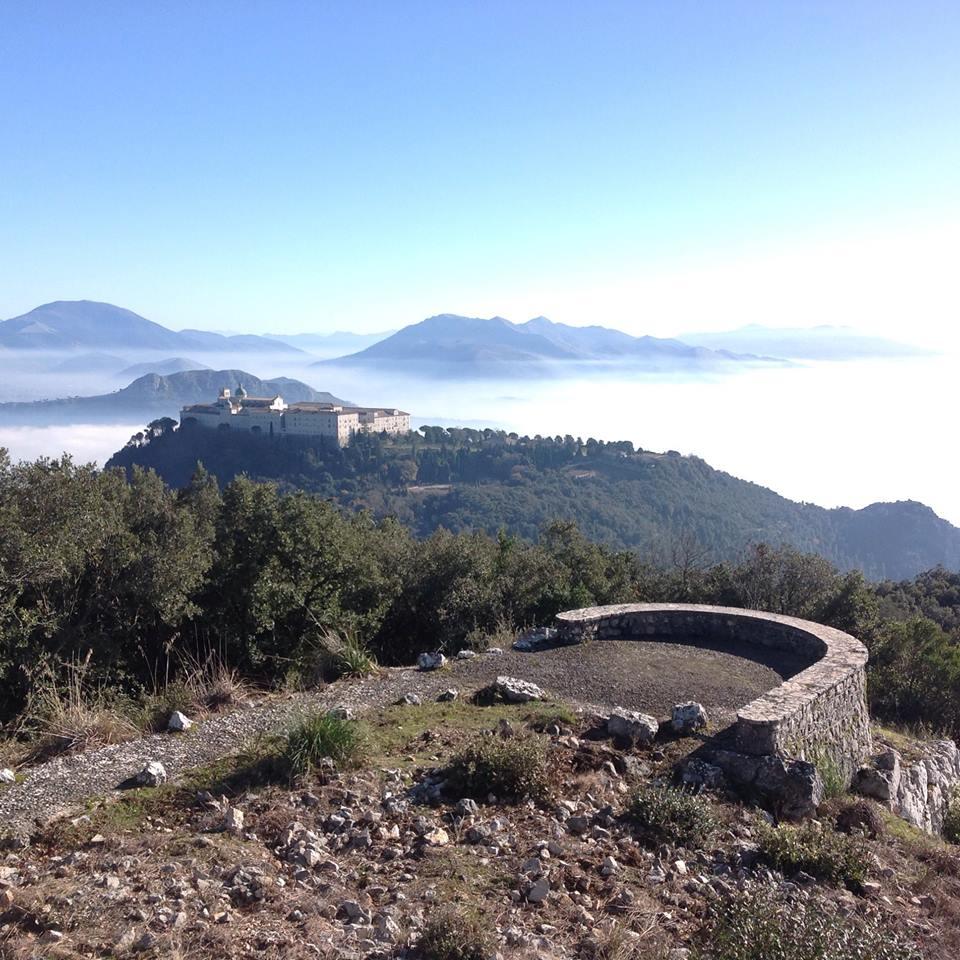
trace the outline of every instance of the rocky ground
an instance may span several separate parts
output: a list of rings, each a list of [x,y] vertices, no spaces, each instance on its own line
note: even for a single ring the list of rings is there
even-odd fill
[[[86,813],[35,828],[28,845],[14,840],[0,860],[0,958],[149,957],[415,958],[425,930],[443,909],[453,909],[490,934],[489,956],[683,960],[705,947],[701,930],[713,907],[738,891],[765,896],[787,913],[809,908],[849,924],[867,923],[919,945],[931,959],[955,956],[960,899],[960,863],[948,847],[888,818],[876,839],[863,839],[864,882],[817,879],[802,870],[779,872],[765,859],[761,839],[770,819],[719,785],[704,799],[716,824],[708,840],[692,845],[651,840],[625,814],[635,788],[672,773],[677,762],[700,741],[665,734],[645,748],[605,740],[600,719],[558,704],[480,705],[461,700],[375,708],[361,722],[368,747],[355,768],[323,771],[296,783],[272,773],[268,744],[193,770],[182,784],[132,790],[92,804]],[[530,736],[546,750],[550,791],[539,799],[514,802],[488,795],[461,796],[445,787],[449,759],[485,729],[503,738]],[[832,830],[838,806],[821,811],[825,829]]]
[[[486,653],[469,660],[449,662],[442,672],[422,672],[409,668],[393,668],[361,681],[342,681],[318,691],[290,695],[262,697],[239,710],[207,720],[184,737],[160,735],[53,760],[21,771],[21,782],[11,789],[0,786],[0,822],[17,829],[67,811],[86,798],[111,793],[152,759],[161,762],[174,775],[234,752],[238,744],[283,728],[304,711],[343,705],[358,711],[389,703],[408,691],[429,699],[450,686],[467,695],[492,681],[501,673],[538,683],[557,698],[585,708],[606,709],[618,705],[665,717],[674,703],[695,697],[706,707],[717,726],[732,720],[737,707],[762,694],[803,665],[784,653],[763,664],[744,655],[758,651],[639,641],[606,641],[587,645],[560,647],[527,653],[510,649],[497,654]]]

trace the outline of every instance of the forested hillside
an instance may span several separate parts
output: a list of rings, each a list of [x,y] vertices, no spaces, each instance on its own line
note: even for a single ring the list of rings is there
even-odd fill
[[[239,478],[221,488],[201,470],[180,490],[171,490],[153,473],[133,468],[129,482],[120,471],[74,465],[69,459],[12,465],[0,451],[0,721],[35,721],[37,692],[74,675],[78,663],[97,697],[132,696],[178,678],[212,653],[229,669],[272,687],[298,683],[315,675],[327,630],[353,637],[383,663],[410,664],[421,651],[510,642],[520,626],[549,623],[558,611],[596,604],[646,601],[719,603],[806,617],[852,632],[870,646],[871,698],[878,716],[960,733],[959,575],[936,569],[907,582],[871,585],[858,573],[841,574],[820,556],[757,544],[727,563],[711,564],[687,542],[662,563],[592,542],[571,523],[550,523],[532,543],[506,535],[438,532],[420,540],[393,519],[375,522],[368,513],[345,511],[321,498]]]
[[[574,521],[587,537],[617,548],[631,548],[657,561],[668,560],[677,550],[692,551],[714,562],[734,558],[749,544],[761,541],[818,553],[842,569],[859,569],[872,579],[909,577],[936,565],[960,570],[960,531],[919,503],[876,504],[860,510],[822,508],[793,502],[763,487],[716,470],[699,458],[637,450],[630,442],[607,443],[570,437],[520,437],[499,432],[427,427],[402,439],[362,436],[345,450],[294,437],[274,439],[191,428],[176,430],[170,425],[135,439],[111,459],[108,466],[153,468],[175,488],[187,485],[198,461],[224,484],[240,474],[315,493],[351,508],[368,508],[377,517],[393,515],[423,538],[441,526],[452,531],[482,530],[492,534],[501,529],[533,541],[545,524],[555,520]]]

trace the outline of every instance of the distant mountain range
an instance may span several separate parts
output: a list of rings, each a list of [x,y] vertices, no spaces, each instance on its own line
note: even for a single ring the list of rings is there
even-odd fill
[[[774,328],[754,324],[728,331],[682,334],[681,338],[684,342],[718,350],[769,354],[789,359],[804,360],[846,360],[876,358],[894,358],[929,355],[931,351],[907,343],[861,334],[849,327],[825,325],[803,328]]]
[[[647,371],[715,369],[738,363],[783,363],[777,359],[689,345],[678,340],[633,336],[601,326],[576,327],[553,322],[542,316],[517,325],[501,317],[473,318],[444,313],[406,327],[358,352],[315,364],[354,367],[375,367],[391,371],[413,370],[430,375],[446,375],[514,373],[521,364],[525,371],[549,372],[551,365],[585,365],[596,366],[619,364]]]
[[[126,309],[111,304],[83,300],[79,301],[58,301],[40,306],[18,317],[0,322],[0,350],[62,352],[90,351],[94,352],[157,351],[172,353],[217,352],[224,353],[302,353],[297,347],[271,338],[248,335],[229,336],[197,330],[173,331]]]
[[[45,425],[57,423],[114,422],[148,420],[164,416],[177,417],[181,406],[213,400],[224,385],[234,389],[240,384],[251,396],[272,396],[280,393],[286,401],[346,402],[329,393],[315,390],[300,381],[283,377],[265,380],[241,370],[214,370],[204,369],[161,375],[151,373],[140,377],[116,392],[95,396],[24,402],[0,403],[0,425]]]

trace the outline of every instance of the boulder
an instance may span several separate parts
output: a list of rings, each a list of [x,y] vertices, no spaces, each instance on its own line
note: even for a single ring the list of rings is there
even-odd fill
[[[720,767],[697,758],[691,758],[684,763],[681,770],[681,782],[685,785],[710,790],[722,789],[727,782],[723,771]]]
[[[16,778],[14,772],[8,768],[0,769],[0,783],[11,784],[16,783]]]
[[[644,745],[652,743],[656,737],[659,729],[658,721],[653,717],[634,711],[630,711],[618,707],[607,717],[606,726],[608,734],[617,739]]]
[[[478,655],[476,651],[468,648],[459,651],[456,656],[456,660],[468,660],[476,658]]]
[[[498,676],[493,686],[495,692],[511,703],[522,703],[547,699],[545,692],[537,685],[527,681],[506,676]]]
[[[419,655],[417,661],[417,666],[420,671],[430,671],[438,669],[442,667],[446,664],[446,658],[440,651],[434,652],[424,652]]]
[[[532,883],[526,892],[526,898],[529,903],[541,903],[546,900],[550,892],[550,885],[549,880],[545,877],[541,877]]]
[[[770,799],[781,817],[788,820],[799,820],[813,815],[824,797],[824,785],[816,766],[808,761],[785,759],[775,756],[767,756],[760,761],[754,786]]]
[[[459,697],[459,690],[455,688],[450,688],[440,693],[437,698],[438,702],[451,702],[456,701]]]
[[[166,782],[167,778],[167,773],[162,763],[158,761],[150,761],[146,765],[134,778],[136,784],[140,786],[153,787],[159,786]]]
[[[421,697],[415,693],[405,693],[397,702],[398,705],[421,705],[422,701]]]
[[[174,732],[183,732],[188,730],[193,727],[194,723],[190,718],[180,711],[174,711],[169,717],[167,725],[168,730]]]
[[[678,704],[672,708],[671,719],[671,727],[675,733],[685,736],[707,727],[707,714],[703,706],[699,702],[691,701]]]

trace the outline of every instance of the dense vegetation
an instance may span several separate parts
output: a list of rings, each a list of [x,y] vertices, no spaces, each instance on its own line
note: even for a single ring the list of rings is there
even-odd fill
[[[180,431],[169,421],[136,437],[109,462],[111,466],[154,468],[172,486],[188,485],[198,460],[224,484],[241,474],[317,494],[348,507],[369,509],[376,517],[395,516],[422,538],[442,527],[457,532],[480,530],[493,534],[500,530],[534,541],[545,524],[558,519],[575,522],[586,537],[619,549],[629,548],[667,561],[678,540],[694,540],[712,561],[731,561],[751,542],[785,543],[823,556],[843,570],[860,569],[870,578],[906,578],[940,564],[950,569],[960,568],[960,532],[918,503],[878,504],[859,510],[825,508],[792,502],[764,488],[716,470],[698,458],[636,450],[631,442],[606,442],[570,437],[524,437],[486,430],[428,427],[401,439],[362,435],[344,450],[301,437],[268,438],[226,430],[215,432],[188,425]]]
[[[870,586],[860,573],[840,573],[822,557],[754,544],[734,562],[706,565],[694,542],[678,541],[668,562],[592,542],[571,522],[548,523],[531,542],[504,534],[452,533],[442,529],[420,540],[395,519],[374,520],[368,512],[350,512],[317,497],[238,477],[222,489],[202,469],[180,490],[169,489],[155,473],[133,468],[129,481],[123,472],[76,465],[68,458],[12,465],[4,454],[0,459],[0,720],[9,720],[23,710],[40,677],[63,671],[65,663],[88,662],[89,676],[136,691],[173,678],[214,651],[226,666],[257,682],[280,685],[311,677],[329,657],[331,630],[364,644],[381,663],[409,663],[421,649],[453,650],[522,625],[545,623],[559,610],[597,603],[640,601],[701,601],[762,609],[816,619],[853,632],[871,647],[871,698],[880,717],[960,732],[960,631],[957,626],[960,575],[934,570],[906,583]]]

